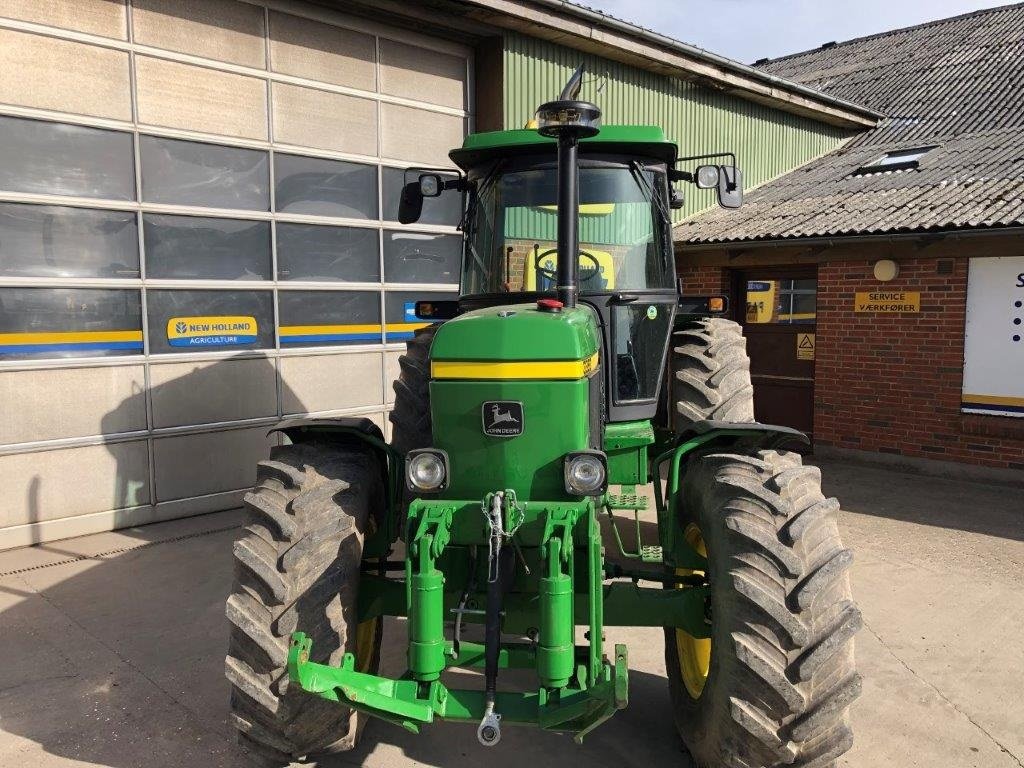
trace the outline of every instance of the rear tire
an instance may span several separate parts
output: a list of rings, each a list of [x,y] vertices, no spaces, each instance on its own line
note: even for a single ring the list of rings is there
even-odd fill
[[[231,684],[231,709],[241,745],[265,765],[285,765],[299,757],[352,749],[358,737],[362,719],[348,708],[307,693],[289,683],[286,665],[290,634],[300,629],[313,639],[312,661],[338,666],[345,652],[356,654],[357,668],[376,673],[379,664],[380,620],[356,624],[356,608],[364,537],[373,526],[374,513],[383,507],[384,495],[378,459],[371,449],[319,443],[272,447],[270,459],[257,464],[257,484],[244,500],[250,523],[234,546],[235,578],[226,608],[230,629],[226,675]]]
[[[750,362],[746,350],[746,340],[738,323],[722,318],[705,318],[691,323],[673,334],[671,399],[674,403],[674,411],[671,416],[676,433],[680,432],[694,422],[708,419],[735,422],[754,422],[753,390],[750,377]]]
[[[677,729],[699,768],[774,768],[785,765],[806,768],[826,768],[851,747],[853,737],[846,718],[849,705],[860,694],[861,680],[854,667],[853,635],[861,628],[861,614],[852,600],[848,572],[853,554],[841,545],[836,518],[839,503],[821,495],[819,469],[802,465],[798,454],[762,450],[753,456],[714,454],[692,460],[684,479],[682,529],[693,533],[695,525],[708,554],[711,628],[710,664],[695,693],[687,686],[693,638],[675,629],[666,629],[666,666]]]
[[[392,425],[391,444],[403,455],[410,450],[428,447],[432,445],[432,430],[429,395],[430,367],[429,356],[432,343],[440,323],[429,325],[416,331],[414,337],[407,342],[406,352],[399,357],[400,376],[393,384],[396,395],[394,407],[389,416]]]

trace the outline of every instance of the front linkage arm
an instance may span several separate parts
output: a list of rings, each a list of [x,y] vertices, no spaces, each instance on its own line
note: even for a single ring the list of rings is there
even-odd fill
[[[515,518],[521,524],[503,525],[502,530],[518,530],[515,547],[523,547],[538,569],[536,591],[505,594],[501,613],[505,631],[519,635],[535,629],[533,643],[501,643],[499,648],[461,640],[458,648],[444,636],[444,615],[461,600],[458,590],[446,592],[443,568],[451,548],[455,557],[468,547],[487,547],[492,533],[481,510],[481,502],[417,500],[411,505],[406,529],[407,557],[404,583],[365,573],[361,591],[379,591],[377,598],[361,601],[361,608],[371,613],[405,613],[409,620],[409,670],[398,680],[357,672],[353,655],[347,654],[338,668],[310,662],[311,640],[302,633],[293,634],[288,663],[289,680],[307,691],[415,731],[436,718],[481,724],[488,713],[499,713],[504,724],[529,724],[581,738],[627,703],[628,658],[625,646],[616,645],[612,662],[602,652],[603,614],[606,599],[613,608],[630,596],[604,587],[599,531],[593,501],[519,503]],[[541,685],[533,692],[470,691],[449,689],[438,679],[446,668],[453,667],[529,668],[537,671]],[[585,647],[574,645],[573,626],[588,624],[590,641]],[[398,609],[395,588],[405,593],[405,605]],[[574,568],[574,559],[585,558],[585,567]],[[587,584],[574,585],[585,572]],[[512,542],[504,552],[512,556]],[[360,614],[360,622],[372,616]]]

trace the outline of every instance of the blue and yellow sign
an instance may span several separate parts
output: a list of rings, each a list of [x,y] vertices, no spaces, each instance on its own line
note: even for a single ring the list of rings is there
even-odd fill
[[[418,318],[415,313],[415,302],[405,302],[403,306],[403,323],[331,324],[281,326],[279,331],[281,344],[336,344],[381,343],[383,333],[385,342],[390,343],[412,338],[415,330],[426,326],[431,323]]]
[[[0,333],[0,354],[42,354],[58,352],[126,350],[143,350],[143,330],[111,330],[109,331],[81,331]]]
[[[341,344],[364,343],[382,343],[381,335],[383,329],[386,343],[412,338],[415,330],[430,324],[426,322],[421,321],[413,323],[389,323],[382,327],[380,323],[370,324],[332,324],[289,326],[280,326],[280,339],[282,344],[317,344],[332,343]]]
[[[166,331],[168,343],[174,347],[188,347],[229,346],[249,344],[257,342],[258,324],[253,316],[194,316],[192,317],[173,317],[167,321]]]

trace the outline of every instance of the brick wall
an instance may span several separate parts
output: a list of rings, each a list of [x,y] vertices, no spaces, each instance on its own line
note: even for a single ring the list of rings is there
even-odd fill
[[[900,260],[900,275],[885,285],[872,278],[872,260],[826,262],[819,265],[815,378],[815,437],[818,444],[1024,470],[1024,419],[966,415],[960,413],[968,258],[954,258],[952,274],[937,274],[937,258]],[[854,313],[854,292],[885,289],[921,292],[921,312],[901,314]]]
[[[954,262],[952,274],[938,274],[938,258],[899,258],[900,275],[884,285],[872,277],[875,260],[896,254],[879,252],[866,259],[822,261],[818,266],[814,431],[816,444],[1024,470],[1024,419],[964,414],[960,412],[968,258],[943,256],[941,260]],[[898,314],[854,313],[854,295],[857,291],[888,290],[921,292],[921,313]],[[676,268],[686,294],[730,293],[730,270],[720,266],[687,263],[682,257]],[[731,296],[732,303],[744,297]]]
[[[697,265],[677,262],[677,276],[683,280],[683,291],[685,295],[702,296],[700,295],[728,294],[730,290],[730,279],[728,270],[722,267],[714,266]]]

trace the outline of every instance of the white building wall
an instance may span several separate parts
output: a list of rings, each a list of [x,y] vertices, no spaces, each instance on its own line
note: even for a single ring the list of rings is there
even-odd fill
[[[412,331],[403,311],[407,301],[456,292],[458,279],[457,208],[426,210],[423,225],[400,227],[394,220],[404,167],[448,165],[447,150],[459,144],[470,123],[470,51],[459,45],[301,3],[161,0],[0,0],[0,204],[0,549],[236,506],[272,440],[266,429],[285,415],[368,415],[385,429],[403,336]],[[170,318],[253,317],[259,330],[251,340],[197,348],[171,345]]]

